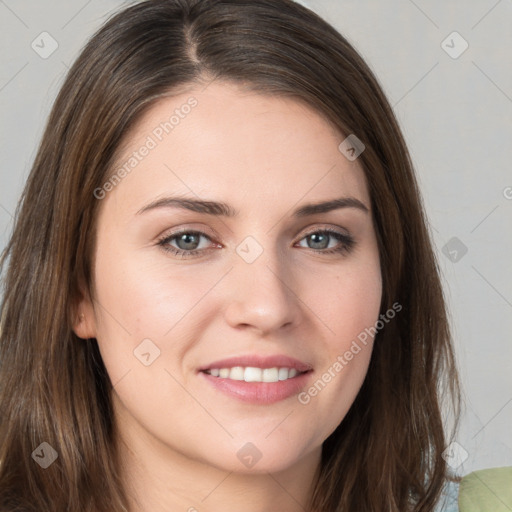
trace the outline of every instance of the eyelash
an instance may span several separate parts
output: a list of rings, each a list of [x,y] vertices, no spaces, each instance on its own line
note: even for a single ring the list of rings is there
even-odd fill
[[[328,249],[309,249],[315,252],[323,254],[349,254],[355,245],[355,241],[352,236],[330,229],[319,229],[317,230],[306,233],[299,241],[301,241],[309,236],[316,234],[328,235],[333,237],[339,241],[342,245]],[[184,234],[200,235],[212,240],[206,233],[195,230],[183,230],[165,236],[159,240],[157,244],[165,251],[182,258],[188,258],[193,257],[204,251],[208,251],[211,249],[203,249],[185,250],[179,249],[169,245],[169,242]]]

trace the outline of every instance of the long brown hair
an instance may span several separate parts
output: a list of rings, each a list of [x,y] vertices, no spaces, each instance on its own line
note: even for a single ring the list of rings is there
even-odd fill
[[[101,359],[95,339],[81,341],[72,331],[81,284],[91,291],[91,268],[98,201],[94,194],[112,172],[117,150],[132,126],[158,98],[191,84],[219,80],[241,83],[257,93],[283,95],[307,102],[346,135],[355,134],[366,146],[358,161],[366,173],[379,245],[383,284],[381,314],[398,302],[403,310],[377,334],[368,373],[361,389],[346,417],[323,445],[321,465],[308,510],[321,512],[360,511],[432,512],[448,473],[442,454],[448,441],[443,421],[442,392],[446,393],[455,418],[459,415],[459,385],[439,273],[410,156],[392,110],[371,70],[344,37],[313,12],[289,0],[152,0],[129,6],[109,20],[92,38],[73,65],[56,100],[16,214],[14,231],[0,261],[4,269],[0,358],[0,510],[128,511],[128,503],[120,476],[111,398],[112,385]],[[32,452],[46,441],[59,455],[46,470],[36,464]]]

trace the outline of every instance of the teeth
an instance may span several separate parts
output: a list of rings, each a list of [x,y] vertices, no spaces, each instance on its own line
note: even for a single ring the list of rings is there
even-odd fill
[[[261,382],[262,380],[262,373],[263,373],[261,368],[250,367],[246,367],[244,373],[244,380],[247,382]],[[231,378],[231,373],[230,376]]]
[[[280,381],[283,380],[287,380],[289,375],[289,369],[287,368],[280,368],[278,374],[278,378]]]
[[[300,372],[293,368],[280,368],[276,367],[263,369],[254,367],[241,367],[226,368],[214,368],[206,371],[214,377],[227,378],[234,380],[249,382],[263,382],[272,383],[293,378]]]
[[[230,372],[229,374],[229,378],[233,380],[244,380],[244,368],[242,367],[233,367]]]
[[[265,382],[276,382],[279,380],[278,377],[278,372],[279,374],[278,368],[267,368],[269,369],[264,369],[262,373],[262,381]]]

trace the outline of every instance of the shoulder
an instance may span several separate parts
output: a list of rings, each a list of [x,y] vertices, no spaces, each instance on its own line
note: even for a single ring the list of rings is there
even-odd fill
[[[512,508],[512,467],[500,467],[474,471],[465,476],[460,483],[459,498],[459,502],[460,512],[485,512],[489,511],[498,512],[509,512]]]
[[[463,477],[460,483],[447,481],[444,488],[438,505],[434,512],[510,512],[512,508],[512,467],[501,467],[474,471]]]

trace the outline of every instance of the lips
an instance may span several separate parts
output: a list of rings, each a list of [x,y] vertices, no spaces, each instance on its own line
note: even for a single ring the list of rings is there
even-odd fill
[[[274,356],[241,356],[216,361],[200,368],[198,374],[217,390],[235,399],[254,404],[267,405],[283,400],[300,392],[305,386],[313,369],[312,365],[284,355],[276,355]]]

